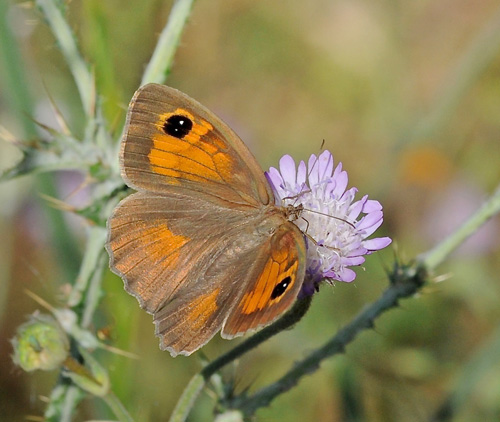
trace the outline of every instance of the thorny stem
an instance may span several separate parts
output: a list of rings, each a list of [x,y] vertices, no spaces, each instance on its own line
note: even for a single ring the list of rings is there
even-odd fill
[[[170,71],[173,62],[173,58],[179,44],[182,33],[191,12],[193,6],[194,0],[176,0],[172,8],[167,24],[164,28],[160,36],[154,52],[151,59],[146,68],[141,81],[141,85],[149,83],[164,83]]]
[[[236,397],[228,403],[229,407],[241,410],[245,414],[249,416],[254,414],[257,409],[269,405],[274,398],[294,387],[304,375],[309,374],[317,370],[324,359],[344,352],[346,346],[356,338],[363,330],[372,328],[377,317],[386,311],[397,306],[401,299],[412,296],[424,285],[428,272],[432,272],[447,257],[469,236],[476,231],[483,224],[500,211],[500,186],[477,212],[451,235],[428,252],[421,255],[412,266],[396,266],[390,275],[391,283],[378,300],[364,309],[347,325],[340,330],[327,342],[321,347],[296,364],[282,377],[272,384],[258,391],[252,397],[240,396]],[[185,421],[195,399],[208,379],[220,368],[252,348],[252,344],[257,334],[228,353],[208,365],[190,381],[177,405],[169,422],[180,422]],[[273,335],[281,330],[273,324]],[[308,310],[306,306],[304,313]]]
[[[420,255],[414,264],[409,266],[401,266],[396,264],[393,271],[389,276],[391,283],[378,300],[364,309],[353,321],[340,330],[328,342],[301,361],[297,363],[282,377],[274,383],[260,390],[253,395],[248,397],[240,396],[233,399],[227,406],[243,411],[246,415],[253,415],[258,408],[269,405],[274,398],[294,387],[304,375],[314,372],[324,359],[344,352],[346,346],[356,338],[362,330],[372,328],[377,317],[386,311],[397,306],[401,299],[412,296],[424,285],[428,274],[435,270],[465,239],[479,229],[483,224],[500,211],[500,186],[474,215],[446,239],[424,254]],[[181,422],[185,421],[194,403],[195,399],[209,378],[218,370],[246,352],[262,341],[255,340],[262,334],[266,339],[266,328],[218,359],[208,365],[190,381],[182,395],[171,417],[170,422]],[[277,323],[268,327],[273,335],[289,326],[280,327],[281,319]],[[308,311],[306,306],[297,321]]]
[[[74,286],[68,302],[69,306],[76,307],[82,304],[80,325],[85,328],[91,323],[99,298],[102,275],[106,262],[106,255],[104,248],[106,234],[104,229],[96,226],[89,229],[89,237],[77,281]],[[37,5],[42,11],[57,41],[74,77],[86,115],[89,120],[93,118],[95,102],[93,79],[84,60],[79,52],[75,37],[64,16],[61,5],[52,0],[37,0]],[[194,0],[177,0],[172,9],[168,22],[161,35],[152,58],[143,77],[143,83],[152,82],[164,82],[172,63],[174,54],[179,44],[180,36],[188,18]],[[58,393],[50,397],[58,400],[49,402],[50,417],[55,417],[59,414],[62,420],[70,420],[75,408],[82,397],[75,386],[59,385]],[[113,410],[117,418],[121,421],[133,421],[122,404],[111,391],[103,398]]]
[[[80,304],[85,299],[84,295],[88,288],[88,284],[91,279],[93,274],[96,270],[99,259],[103,254],[104,246],[106,239],[106,231],[103,227],[95,226],[88,229],[87,238],[87,242],[84,255],[80,266],[80,270],[75,283],[72,289],[68,300],[68,304],[70,307],[74,307]]]
[[[36,4],[42,11],[55,37],[69,67],[79,92],[80,97],[86,116],[92,116],[95,102],[93,95],[94,91],[94,85],[93,78],[87,66],[78,49],[76,39],[71,28],[66,20],[62,11],[62,7],[53,0],[36,0]]]
[[[364,309],[348,324],[338,331],[336,335],[318,349],[311,353],[304,359],[296,363],[283,377],[249,397],[241,396],[236,397],[228,403],[229,407],[241,410],[247,416],[253,415],[258,408],[269,405],[273,399],[295,386],[304,375],[310,374],[317,370],[324,359],[344,352],[347,345],[355,339],[362,330],[373,328],[375,319],[384,312],[398,305],[399,300],[413,295],[423,284],[426,278],[425,271],[410,267],[396,267],[392,275],[393,280],[391,285],[385,290],[379,299]]]
[[[229,406],[238,409],[247,415],[253,415],[258,408],[269,405],[271,401],[279,395],[289,390],[297,384],[302,377],[315,371],[323,360],[344,351],[347,344],[354,340],[361,331],[373,327],[376,318],[386,311],[397,306],[400,299],[411,296],[423,286],[429,273],[433,272],[466,238],[476,231],[493,216],[500,212],[500,186],[493,194],[479,209],[476,213],[452,234],[429,251],[418,258],[415,263],[409,266],[402,266],[396,265],[393,271],[389,276],[391,284],[383,293],[379,299],[362,311],[353,321],[337,332],[335,336],[321,347],[296,364],[282,377],[274,383],[258,391],[254,395],[247,397],[236,397]]]

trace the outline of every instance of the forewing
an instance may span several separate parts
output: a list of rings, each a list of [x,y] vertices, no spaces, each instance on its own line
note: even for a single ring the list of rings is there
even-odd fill
[[[185,189],[215,196],[232,204],[257,205],[272,203],[274,201],[272,192],[259,165],[248,149],[235,133],[217,117],[203,106],[178,90],[158,84],[148,84],[138,90],[131,101],[128,113],[124,137],[122,142],[121,159],[122,175],[130,186],[138,190],[144,190],[159,193]]]

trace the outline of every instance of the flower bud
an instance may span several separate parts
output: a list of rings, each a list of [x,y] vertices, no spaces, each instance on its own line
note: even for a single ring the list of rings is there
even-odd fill
[[[33,371],[38,369],[45,370],[53,370],[59,367],[64,362],[68,355],[69,349],[69,341],[66,335],[61,329],[53,317],[48,315],[38,314],[30,316],[30,320],[18,327],[16,335],[12,340],[14,352],[13,361],[25,371]]]

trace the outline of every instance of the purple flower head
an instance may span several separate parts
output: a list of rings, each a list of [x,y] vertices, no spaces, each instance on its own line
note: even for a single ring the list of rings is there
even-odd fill
[[[277,204],[284,206],[291,205],[295,206],[302,205],[303,210],[299,218],[293,222],[305,233],[307,252],[306,276],[301,295],[312,295],[321,280],[352,282],[357,274],[348,267],[362,265],[365,260],[364,256],[387,246],[391,243],[391,239],[387,237],[368,239],[383,222],[382,205],[377,201],[368,199],[367,194],[358,201],[353,201],[357,192],[356,188],[347,189],[348,177],[340,162],[335,168],[332,153],[325,151],[318,156],[312,154],[307,165],[302,160],[297,167],[292,157],[288,155],[281,157],[278,170],[272,166],[266,176],[274,190]]]

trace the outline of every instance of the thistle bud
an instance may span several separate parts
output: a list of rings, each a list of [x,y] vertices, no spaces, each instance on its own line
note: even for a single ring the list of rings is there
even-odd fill
[[[12,340],[14,352],[13,359],[16,364],[26,371],[43,370],[53,370],[61,366],[67,357],[69,352],[69,341],[66,335],[59,326],[55,319],[48,315],[38,314],[30,316],[30,320],[18,327],[16,335]]]

